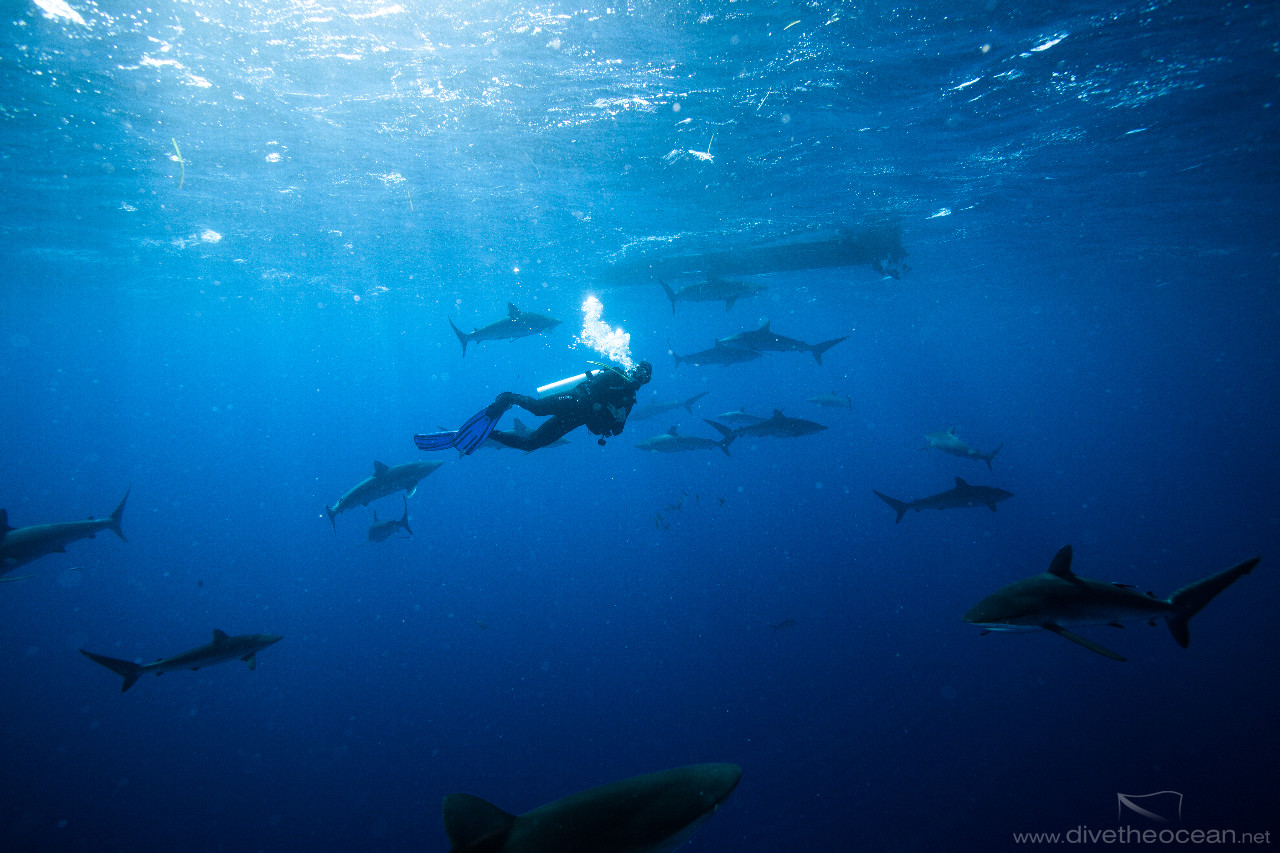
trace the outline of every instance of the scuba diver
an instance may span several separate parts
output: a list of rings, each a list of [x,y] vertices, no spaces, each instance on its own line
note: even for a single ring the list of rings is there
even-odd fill
[[[636,391],[650,381],[653,369],[649,362],[642,361],[628,374],[609,366],[587,371],[584,379],[567,392],[541,399],[511,392],[501,392],[493,403],[472,417],[459,430],[415,435],[415,444],[422,450],[429,451],[453,448],[468,456],[490,437],[504,446],[530,451],[550,445],[575,428],[583,426],[600,437],[598,443],[603,447],[605,438],[621,434],[628,416],[636,401]],[[537,416],[550,418],[531,432],[523,433],[495,430],[496,422],[515,404]]]

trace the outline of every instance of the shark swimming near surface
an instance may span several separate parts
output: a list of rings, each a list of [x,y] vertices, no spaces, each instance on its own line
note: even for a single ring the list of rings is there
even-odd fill
[[[143,674],[152,673],[157,675],[182,670],[197,670],[206,666],[240,660],[247,662],[251,670],[256,669],[256,653],[283,639],[283,635],[263,634],[252,634],[229,636],[223,631],[214,629],[212,642],[168,658],[162,658],[148,664],[141,664],[96,654],[80,649],[81,653],[95,662],[111,670],[123,678],[122,692],[129,690]]]
[[[481,342],[492,340],[513,340],[544,332],[560,324],[560,320],[534,313],[520,311],[513,303],[508,303],[508,316],[483,327],[477,328],[472,333],[464,333],[449,319],[450,325],[462,345],[464,358],[469,341]]]
[[[730,311],[737,300],[750,297],[766,291],[767,287],[763,285],[723,279],[712,275],[706,281],[689,285],[676,292],[664,282],[660,282],[671,304],[673,316],[676,310],[676,303],[680,301],[698,302],[711,301],[725,301],[726,311]]]
[[[793,438],[812,434],[826,430],[827,426],[805,419],[785,416],[781,410],[775,408],[771,417],[735,428],[732,432],[736,437],[747,436],[760,437]],[[705,421],[718,429],[723,428],[713,421]]]
[[[402,498],[404,505],[403,516],[399,519],[390,519],[383,521],[379,521],[375,509],[373,523],[368,531],[368,540],[375,543],[384,541],[394,535],[398,530],[402,530],[410,536],[414,534],[408,523],[407,498]]]
[[[874,493],[897,512],[896,523],[900,522],[908,510],[922,511],[927,509],[940,510],[986,506],[994,513],[997,509],[997,504],[1013,496],[1013,493],[995,487],[970,485],[961,478],[955,477],[955,488],[934,495],[908,502],[900,501],[873,490]]]
[[[692,405],[711,392],[705,391],[683,400],[661,401],[655,400],[636,407],[630,415],[631,420],[645,420],[654,418],[682,408],[692,415]]]
[[[326,506],[326,512],[336,533],[336,516],[356,506],[366,506],[371,502],[403,490],[409,498],[416,493],[419,482],[439,468],[443,462],[412,462],[394,466],[388,466],[375,459],[373,475],[358,483],[341,496],[332,506]]]
[[[721,432],[722,438],[718,441],[706,437],[680,435],[675,425],[671,426],[666,433],[645,439],[635,445],[638,449],[658,453],[667,453],[717,448],[729,455],[729,446],[736,437],[734,431],[726,427],[708,421]]]
[[[624,779],[566,796],[521,815],[513,815],[480,798],[466,794],[449,794],[443,801],[443,822],[452,846],[450,853],[662,853],[675,849],[697,831],[726,801],[741,780],[741,768],[733,764],[703,764],[686,766]]]
[[[712,348],[684,356],[678,354],[669,346],[669,352],[673,357],[677,368],[683,363],[701,366],[716,364],[722,366],[750,361],[763,357],[759,351],[725,345],[717,342]]]
[[[1130,586],[1078,577],[1071,569],[1073,550],[1068,544],[1055,555],[1048,570],[1040,574],[1011,583],[981,600],[963,615],[964,621],[991,631],[1022,632],[1043,629],[1059,635],[1103,656],[1120,661],[1127,659],[1095,642],[1067,630],[1066,626],[1105,625],[1122,628],[1125,621],[1144,621],[1153,624],[1155,619],[1164,618],[1175,641],[1184,649],[1190,643],[1188,621],[1225,589],[1252,570],[1261,560],[1255,557],[1181,588],[1167,598],[1158,598],[1152,593],[1142,594]]]
[[[742,347],[762,352],[810,352],[820,366],[822,363],[822,355],[833,346],[846,340],[846,336],[814,344],[809,344],[803,341],[774,333],[770,330],[770,320],[765,320],[757,329],[738,333],[717,340],[719,344]]]
[[[985,461],[989,469],[993,471],[992,460],[1003,447],[1003,443],[990,453],[984,454],[971,447],[956,436],[956,426],[947,429],[926,433],[925,438],[927,442],[925,449],[937,449],[955,456]]]
[[[122,541],[126,541],[121,526],[122,515],[130,492],[128,488],[110,517],[101,519],[89,518],[85,520],[34,525],[16,528],[9,525],[7,511],[0,508],[0,575],[52,553],[64,553],[67,545],[84,538],[94,538],[97,532],[107,530],[114,532]]]

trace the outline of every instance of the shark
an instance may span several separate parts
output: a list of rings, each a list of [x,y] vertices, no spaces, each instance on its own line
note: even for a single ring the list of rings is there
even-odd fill
[[[92,538],[101,530],[110,530],[126,542],[121,525],[122,514],[130,492],[128,488],[114,511],[106,518],[98,519],[91,517],[85,520],[42,524],[15,528],[9,525],[7,511],[0,508],[0,575],[52,553],[65,553],[66,546],[81,539]]]
[[[706,437],[680,435],[675,425],[671,426],[666,433],[645,439],[635,445],[638,449],[658,453],[668,453],[717,448],[729,455],[729,446],[737,436],[730,428],[708,421],[721,432],[722,438],[718,441]]]
[[[908,510],[920,511],[928,509],[941,510],[981,506],[985,505],[994,513],[997,509],[997,504],[1013,496],[1013,493],[995,487],[971,485],[961,478],[956,476],[954,488],[934,495],[908,502],[900,501],[873,490],[874,493],[897,512],[896,523],[900,522]]]
[[[810,352],[820,366],[822,363],[822,356],[828,349],[846,340],[846,336],[811,345],[803,341],[774,333],[770,329],[770,320],[765,320],[757,329],[738,333],[717,340],[719,344],[741,347],[762,352]]]
[[[692,415],[692,405],[710,392],[705,391],[683,400],[661,401],[654,400],[634,409],[629,417],[634,420],[648,420],[683,408]]]
[[[846,395],[840,395],[833,393],[816,395],[806,399],[806,402],[829,408],[852,408],[852,401],[850,396]]]
[[[990,453],[984,454],[971,447],[955,435],[956,427],[952,425],[949,429],[930,432],[925,434],[927,445],[924,449],[936,448],[946,453],[960,457],[985,461],[989,470],[993,470],[992,461],[995,456],[1003,447],[1003,443]]]
[[[1068,545],[1058,551],[1046,572],[1013,582],[981,600],[963,615],[964,621],[991,631],[1025,632],[1043,629],[1054,633],[1108,658],[1124,662],[1125,658],[1093,641],[1071,632],[1065,626],[1109,625],[1122,628],[1125,621],[1143,621],[1155,624],[1156,618],[1164,618],[1175,641],[1184,649],[1190,644],[1188,621],[1225,589],[1252,570],[1261,560],[1256,556],[1181,588],[1167,598],[1158,598],[1152,593],[1144,594],[1127,585],[1082,578],[1072,571],[1072,547]]]
[[[712,348],[684,356],[678,354],[669,346],[669,351],[673,357],[677,368],[683,363],[687,363],[697,366],[716,364],[721,366],[754,360],[763,356],[759,351],[730,346],[722,344],[717,341]]]
[[[723,763],[685,766],[624,779],[572,794],[516,816],[478,797],[459,793],[446,795],[443,804],[443,823],[454,853],[658,853],[673,850],[695,833],[725,803],[740,781],[742,771],[738,765]]]
[[[80,649],[81,653],[95,662],[111,670],[123,678],[122,692],[128,691],[143,674],[152,673],[157,675],[182,670],[197,670],[206,666],[240,660],[247,662],[251,670],[256,669],[256,653],[283,639],[283,635],[265,634],[252,634],[229,636],[223,631],[214,629],[212,642],[184,652],[169,658],[162,658],[148,664],[140,664],[93,653]]]
[[[336,516],[356,506],[366,506],[374,500],[392,495],[398,491],[404,491],[409,498],[416,493],[419,482],[441,466],[443,462],[414,462],[393,466],[388,466],[375,459],[373,475],[358,483],[341,496],[332,506],[326,506],[326,512],[336,532]]]
[[[732,431],[735,436],[743,436],[789,438],[813,434],[827,429],[826,426],[809,420],[785,416],[781,410],[775,408],[771,417],[763,419],[757,422],[738,427]],[[713,426],[720,428],[714,421],[706,421]]]
[[[384,521],[379,521],[375,509],[373,523],[369,529],[368,536],[369,541],[375,543],[384,541],[394,535],[396,531],[402,529],[410,536],[414,535],[408,523],[407,498],[402,498],[404,505],[403,516],[399,519],[391,519]]]
[[[680,301],[698,302],[715,301],[725,301],[726,311],[730,311],[737,300],[757,295],[767,290],[766,286],[757,284],[723,279],[717,276],[710,276],[703,282],[692,284],[675,291],[664,282],[660,282],[671,304],[674,317],[676,310],[676,303]]]
[[[560,320],[538,314],[520,311],[513,303],[508,303],[508,316],[483,327],[477,328],[470,333],[464,333],[449,319],[450,325],[461,343],[464,357],[466,352],[467,344],[471,341],[481,342],[491,340],[513,340],[532,335],[542,333],[560,324]]]
[[[726,424],[734,426],[739,426],[755,424],[768,419],[764,416],[756,415],[746,412],[745,405],[738,410],[726,412],[714,416],[714,420]]]

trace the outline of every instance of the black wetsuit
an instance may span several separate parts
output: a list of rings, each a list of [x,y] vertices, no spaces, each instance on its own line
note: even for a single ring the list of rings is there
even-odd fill
[[[496,430],[489,435],[492,440],[509,447],[529,451],[548,446],[579,426],[586,426],[590,432],[602,437],[599,443],[604,444],[604,438],[621,434],[631,409],[636,403],[636,390],[648,382],[648,376],[629,379],[612,370],[604,369],[593,372],[569,392],[541,399],[509,392],[499,395],[490,410],[499,414],[511,405],[518,405],[536,416],[550,418],[528,434]]]

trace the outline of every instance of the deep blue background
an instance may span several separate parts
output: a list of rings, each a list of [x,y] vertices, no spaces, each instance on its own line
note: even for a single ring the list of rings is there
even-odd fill
[[[448,791],[470,791],[517,813],[596,783],[685,763],[732,760],[745,768],[739,789],[691,850],[1013,850],[1012,832],[1116,827],[1115,793],[1183,792],[1185,827],[1274,830],[1280,538],[1276,175],[1280,163],[1275,6],[1231,3],[579,4],[132,4],[72,2],[84,24],[18,3],[1,20],[0,295],[0,501],[15,526],[107,514],[130,486],[123,543],[108,533],[11,573],[35,577],[0,585],[1,845],[28,850],[447,850],[438,805]],[[579,431],[565,448],[449,459],[408,504],[415,537],[367,544],[368,509],[327,522],[323,509],[373,468],[419,459],[410,435],[459,422],[504,389],[524,390],[578,371],[595,353],[573,342],[589,292],[657,368],[651,394],[666,401],[710,390],[690,415],[636,422],[603,449]],[[982,636],[959,615],[994,588],[1042,569],[1069,542],[1081,575],[1136,584],[1163,594],[1255,553],[1263,563],[1194,620],[1187,651],[1160,628],[1081,629],[1130,659],[1119,665],[1047,634]],[[758,276],[770,290],[734,306],[682,303],[674,314],[655,281],[605,284],[610,266],[636,257],[820,236],[887,220],[901,227],[911,269],[897,282],[860,267]],[[251,673],[239,664],[145,679],[128,693],[76,649],[145,661],[207,642],[211,631],[284,633]],[[739,439],[731,451],[653,456],[630,446],[671,426],[711,437],[701,418],[744,406],[817,419],[829,430],[797,440]],[[807,342],[847,335],[823,360],[783,352],[730,368],[675,367],[666,350],[694,351],[761,321]],[[949,488],[956,476],[1015,492],[999,509],[911,514],[898,525],[872,489],[909,500]],[[508,301],[565,321],[548,336],[458,348],[447,318],[468,329],[500,318]],[[1005,444],[993,467],[920,449],[924,432],[952,425],[980,450]],[[820,409],[804,399],[831,391],[852,396],[852,409]],[[399,497],[375,504],[381,518],[400,514]]]

